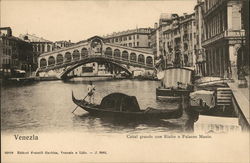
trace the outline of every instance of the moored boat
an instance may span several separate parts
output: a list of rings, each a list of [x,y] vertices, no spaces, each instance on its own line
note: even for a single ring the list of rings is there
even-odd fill
[[[161,86],[157,88],[156,89],[156,99],[159,100],[169,101],[176,100],[180,100],[182,96],[187,97],[189,97],[190,91],[191,93],[194,89],[194,72],[192,69],[186,68],[180,68],[170,67],[172,68],[167,68],[167,69],[163,71],[158,74],[158,79],[162,80],[161,81]]]
[[[106,116],[116,118],[137,119],[149,120],[152,119],[176,119],[181,117],[183,113],[183,107],[182,103],[180,103],[177,109],[173,110],[163,109],[165,110],[156,109],[149,107],[147,109],[143,110],[140,109],[138,102],[135,96],[129,96],[125,94],[121,93],[112,93],[108,95],[103,98],[100,104],[92,104],[84,100],[80,100],[75,98],[73,92],[72,93],[72,99],[75,104],[91,114],[99,117],[100,115],[101,117]]]

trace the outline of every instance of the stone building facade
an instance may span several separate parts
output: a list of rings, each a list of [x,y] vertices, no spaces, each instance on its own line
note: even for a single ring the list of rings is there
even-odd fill
[[[124,46],[126,46],[136,48],[144,48],[146,49],[150,47],[150,34],[153,29],[151,28],[139,28],[137,29],[130,30],[119,32],[115,32],[109,35],[104,36],[106,42],[117,44]]]
[[[25,70],[26,72],[30,72],[36,68],[36,67],[33,62],[33,58],[32,45],[22,40],[17,37],[12,36],[12,31],[10,27],[3,27],[5,28],[0,28],[0,70],[1,74],[5,77],[9,77],[13,75],[16,69],[21,70]]]
[[[243,27],[242,14],[242,0],[214,0],[212,1],[208,0],[204,0],[204,11],[203,15],[204,21],[204,40],[202,41],[202,45],[205,49],[206,59],[206,76],[214,76],[228,78],[232,78],[237,80],[238,75],[245,64],[247,56],[245,55],[243,50],[245,42],[245,31]]]
[[[195,41],[197,41],[195,35],[196,37],[196,28],[195,13],[191,13],[193,14],[184,14],[184,16],[180,17],[180,24],[179,22],[181,45],[181,59],[182,63],[180,63],[184,66],[191,67],[195,66],[196,60],[195,50],[197,42]]]
[[[38,56],[43,53],[53,51],[55,49],[54,44],[53,42],[45,39],[41,37],[39,37],[33,34],[34,35],[30,34],[26,34],[22,35],[23,34],[19,35],[19,38],[25,41],[30,43],[31,45],[32,43],[33,54],[34,52],[33,61],[36,65],[38,64],[37,61]]]
[[[58,41],[54,42],[54,49],[59,49],[67,47],[74,45],[75,44],[70,41],[72,40],[67,41],[63,40],[65,41]]]
[[[195,22],[195,13],[191,14],[185,14],[182,16],[175,14],[161,14],[159,22],[159,27],[155,28],[151,35],[151,45],[155,45],[151,47],[153,50],[156,58],[163,58],[165,62],[165,66],[186,66],[190,67],[195,65],[195,53],[196,41],[195,37],[196,33]]]
[[[195,34],[196,44],[195,48],[196,62],[196,73],[201,76],[205,76],[206,68],[206,61],[205,50],[202,46],[202,42],[204,39],[204,21],[203,17],[204,11],[204,2],[201,0],[197,0],[197,3],[195,7],[194,8],[195,12],[196,36]]]
[[[26,34],[22,35],[23,34],[19,35],[19,38],[31,44],[32,46],[34,56],[33,57],[33,62],[38,66],[37,59],[40,54],[52,51],[63,48],[68,47],[74,44],[70,40],[68,41],[59,41],[53,42],[45,39],[41,37],[39,37],[33,34]]]

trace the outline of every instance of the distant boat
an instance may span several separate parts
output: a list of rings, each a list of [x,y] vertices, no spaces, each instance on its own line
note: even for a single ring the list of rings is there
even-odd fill
[[[170,67],[172,68],[168,68],[158,73],[157,76],[161,81],[161,86],[157,88],[156,89],[156,98],[159,100],[165,100],[163,101],[170,100],[176,100],[181,99],[182,96],[187,97],[189,97],[190,92],[193,92],[194,88],[194,70],[189,68],[180,68]]]
[[[108,95],[104,97],[99,105],[97,104],[91,104],[88,102],[84,100],[80,100],[75,98],[73,92],[72,93],[72,99],[75,104],[88,112],[93,115],[100,117],[106,116],[116,118],[123,118],[131,120],[133,119],[136,120],[138,119],[142,120],[159,119],[176,119],[181,117],[183,113],[183,107],[182,103],[180,104],[179,105],[177,109],[173,110],[168,110],[166,109],[162,110],[156,109],[149,107],[145,110],[140,110],[140,108],[137,100],[135,96],[129,96],[125,94],[121,93],[113,93]]]

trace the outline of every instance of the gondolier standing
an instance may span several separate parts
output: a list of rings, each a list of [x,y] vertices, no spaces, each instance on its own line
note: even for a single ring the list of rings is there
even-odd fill
[[[88,86],[87,87],[88,92],[89,100],[90,103],[94,103],[94,97],[95,89],[95,85],[93,85],[92,81],[90,81]]]

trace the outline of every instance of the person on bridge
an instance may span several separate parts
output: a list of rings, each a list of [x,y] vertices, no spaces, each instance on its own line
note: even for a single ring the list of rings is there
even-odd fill
[[[93,85],[92,81],[90,81],[88,86],[87,87],[89,99],[89,103],[94,103],[94,99],[95,89],[95,85]]]

